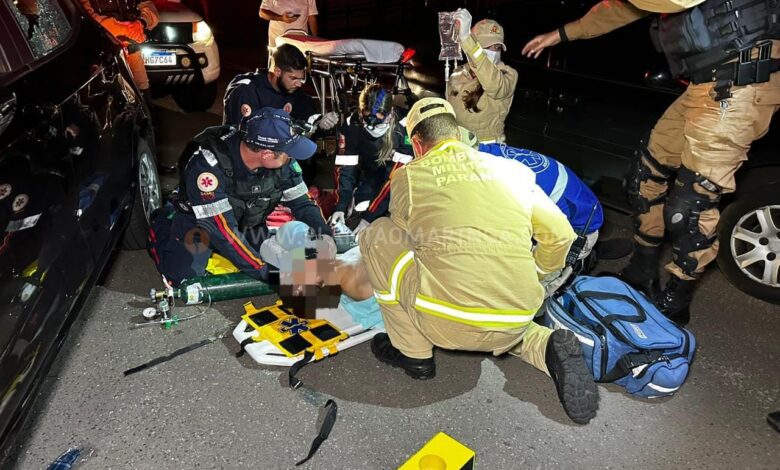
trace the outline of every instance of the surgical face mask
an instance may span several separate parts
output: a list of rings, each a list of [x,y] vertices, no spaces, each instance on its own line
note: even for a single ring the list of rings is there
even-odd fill
[[[375,126],[366,127],[366,131],[374,138],[379,138],[384,136],[388,131],[390,126],[386,123],[382,123]]]
[[[501,54],[500,51],[494,51],[486,49],[484,51],[489,59],[495,64],[497,64],[500,62],[500,58]]]
[[[378,138],[384,136],[387,132],[390,126],[391,113],[384,114],[381,119],[377,114],[364,115],[363,122],[364,127],[373,138]]]

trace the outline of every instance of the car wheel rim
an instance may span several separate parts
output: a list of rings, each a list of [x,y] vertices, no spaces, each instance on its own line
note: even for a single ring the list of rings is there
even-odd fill
[[[755,209],[739,219],[732,232],[730,243],[732,257],[741,271],[752,280],[774,288],[780,288],[780,205],[772,205]]]
[[[144,152],[140,157],[139,166],[139,188],[144,212],[148,222],[152,212],[161,206],[161,197],[160,184],[155,161],[148,152]]]

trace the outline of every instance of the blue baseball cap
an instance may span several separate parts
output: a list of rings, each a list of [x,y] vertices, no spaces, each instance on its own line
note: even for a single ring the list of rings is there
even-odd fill
[[[283,152],[287,153],[291,157],[297,160],[305,160],[311,158],[316,151],[317,147],[315,143],[309,139],[295,133],[292,127],[292,121],[289,114],[281,109],[265,107],[243,118],[238,128],[243,134],[242,140],[251,147]]]

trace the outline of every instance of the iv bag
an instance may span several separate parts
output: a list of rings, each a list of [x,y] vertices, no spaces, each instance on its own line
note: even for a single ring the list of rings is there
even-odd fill
[[[441,47],[441,51],[439,55],[439,60],[445,60],[449,59],[462,60],[462,55],[459,44],[457,40],[457,29],[453,18],[454,12],[438,12],[438,25]]]

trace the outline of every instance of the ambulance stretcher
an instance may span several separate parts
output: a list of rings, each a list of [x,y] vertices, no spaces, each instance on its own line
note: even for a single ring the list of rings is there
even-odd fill
[[[350,114],[349,96],[357,96],[366,85],[376,83],[382,78],[393,78],[393,95],[403,95],[410,101],[412,97],[412,93],[403,71],[411,67],[410,61],[416,52],[412,49],[406,49],[400,44],[395,42],[366,39],[347,39],[331,40],[299,34],[289,34],[276,38],[276,46],[289,43],[302,51],[307,58],[310,75],[323,113],[331,110],[339,112],[344,119]]]

